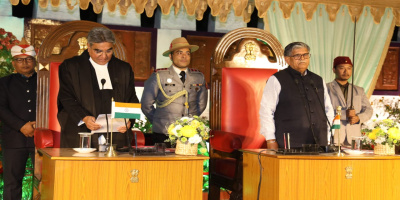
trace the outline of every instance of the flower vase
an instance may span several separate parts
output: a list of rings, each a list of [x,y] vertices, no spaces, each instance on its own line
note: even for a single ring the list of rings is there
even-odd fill
[[[394,144],[391,148],[388,144],[382,145],[383,144],[378,144],[374,146],[374,154],[379,155],[394,155],[395,153],[395,148]]]
[[[198,145],[199,144],[190,144],[189,142],[183,143],[179,140],[177,140],[176,148],[175,150],[175,154],[184,155],[197,155]]]

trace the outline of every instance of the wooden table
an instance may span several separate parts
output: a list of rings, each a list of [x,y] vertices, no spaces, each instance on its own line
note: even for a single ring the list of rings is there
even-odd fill
[[[370,154],[366,155],[352,156],[347,155],[339,157],[331,154],[319,155],[276,155],[274,151],[261,152],[262,176],[262,180],[260,192],[260,199],[265,200],[363,200],[394,200],[400,199],[400,156],[381,156]],[[260,175],[260,168],[258,160],[258,155],[261,150],[243,150],[243,192],[244,200],[256,200]]]
[[[121,154],[116,157],[104,157],[104,153],[95,152],[90,154],[81,154],[77,153],[71,149],[47,148],[38,150],[43,154],[41,199],[72,200],[123,200],[127,199],[134,200],[174,200],[181,199],[202,200],[203,170],[203,161],[209,157],[201,156],[183,156],[172,154],[168,154],[165,156],[138,156],[134,157],[128,154]]]

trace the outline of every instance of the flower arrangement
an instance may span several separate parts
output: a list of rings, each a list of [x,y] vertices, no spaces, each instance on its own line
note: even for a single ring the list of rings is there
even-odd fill
[[[170,124],[167,129],[169,136],[169,141],[173,144],[178,143],[193,145],[201,144],[200,152],[207,152],[205,140],[209,139],[209,134],[210,130],[209,126],[209,122],[206,118],[197,116],[191,117],[183,117]]]
[[[391,119],[385,119],[381,120],[372,120],[366,124],[367,128],[363,129],[364,134],[365,132],[364,139],[364,143],[376,145],[386,145],[386,143],[389,147],[398,146],[400,143],[400,123],[396,122]]]
[[[148,119],[147,118],[144,120],[136,120],[133,126],[133,128],[135,128],[139,129],[142,133],[146,134],[148,133],[152,133],[152,125]]]
[[[0,28],[0,77],[2,77],[11,74],[14,70],[12,64],[12,60],[11,49],[15,44],[19,44],[20,41],[10,32],[6,32],[3,28]]]

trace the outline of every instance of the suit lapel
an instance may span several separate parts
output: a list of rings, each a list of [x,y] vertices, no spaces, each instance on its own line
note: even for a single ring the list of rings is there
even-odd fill
[[[174,81],[174,82],[178,83],[183,84],[179,76],[175,71],[172,65],[171,66],[169,69],[169,73],[171,77]]]
[[[340,87],[336,81],[333,81],[333,90],[335,94],[336,92],[336,95],[338,98],[340,102],[340,103],[342,106],[343,107],[347,106],[347,104],[344,98],[344,96],[340,88]]]

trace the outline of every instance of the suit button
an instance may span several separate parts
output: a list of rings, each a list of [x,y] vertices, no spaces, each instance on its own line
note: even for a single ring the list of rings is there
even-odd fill
[[[26,80],[26,82],[29,82],[29,80]]]
[[[311,111],[311,113],[314,113],[314,111]]]
[[[31,112],[31,110],[28,110],[28,112]]]
[[[29,90],[27,90],[27,93],[29,93]]]
[[[31,100],[26,101],[29,102],[31,102]]]

